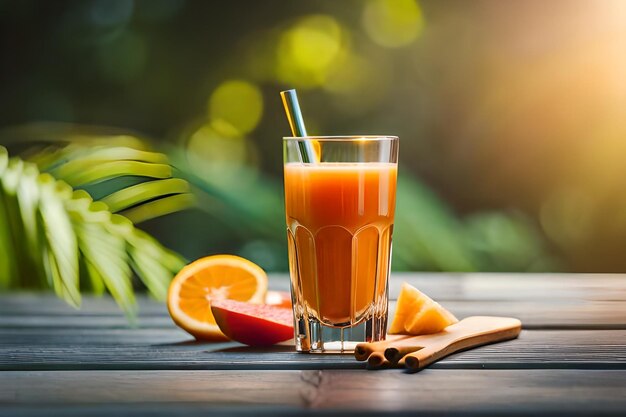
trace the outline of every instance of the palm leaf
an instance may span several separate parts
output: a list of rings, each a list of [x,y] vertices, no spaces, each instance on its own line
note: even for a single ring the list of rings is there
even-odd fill
[[[107,205],[112,212],[118,212],[148,201],[164,196],[189,193],[190,189],[189,185],[185,180],[177,178],[172,178],[159,181],[152,181],[140,183],[120,190],[112,193],[107,196],[99,199]]]
[[[279,242],[286,247],[286,229],[284,221],[284,205],[282,185],[271,178],[250,168],[243,166],[232,176],[239,179],[224,187],[220,182],[220,178],[205,178],[197,175],[194,170],[180,150],[172,149],[169,154],[180,171],[179,175],[194,186],[199,202],[198,207],[230,226],[243,237],[248,237],[252,235]]]
[[[77,219],[76,224],[81,250],[82,259],[88,272],[90,280],[95,283],[100,282],[102,286],[108,288],[112,295],[124,311],[131,312],[135,309],[135,300],[132,285],[132,274],[125,239],[121,236],[108,232],[104,222],[94,221],[88,213],[81,221]]]
[[[40,169],[47,171],[51,171],[61,166],[65,167],[64,169],[70,171],[79,171],[86,168],[92,168],[95,163],[122,161],[141,161],[149,163],[168,164],[168,159],[164,154],[146,151],[123,146],[104,146],[100,145],[87,147],[79,144],[71,144],[65,147],[56,149],[49,147],[31,156],[29,160],[36,162]]]
[[[98,200],[112,205],[108,208],[114,213],[131,210],[126,213],[136,223],[188,208],[195,204],[195,200],[189,192],[189,184],[181,179],[172,177],[173,173],[166,156],[160,153],[133,149],[126,147],[113,147],[99,146],[86,148],[80,145],[73,144],[54,152],[55,158],[46,157],[47,149],[33,156],[31,160],[38,161],[41,169],[66,182],[75,188],[79,187],[87,191],[92,195],[100,195]],[[143,203],[158,207],[149,207],[142,209]],[[168,200],[158,204],[163,199]],[[179,198],[171,197],[183,196]]]
[[[111,178],[127,175],[131,173],[136,176],[156,178],[168,178],[172,177],[171,166],[164,164],[147,163],[135,161],[117,161],[105,162],[87,159],[89,160],[76,160],[63,165],[56,169],[49,171],[57,178],[63,178],[66,182],[74,187],[79,187],[88,184],[95,184]]]
[[[131,221],[122,216],[111,213],[106,204],[94,201],[85,190],[74,191],[71,186],[47,173],[40,173],[34,164],[15,158],[9,160],[6,148],[0,147],[0,239],[3,248],[14,250],[14,255],[3,249],[0,256],[1,285],[5,287],[22,286],[29,273],[44,277],[47,285],[53,288],[58,295],[73,306],[79,306],[81,285],[89,286],[99,292],[106,288],[123,310],[131,317],[135,311],[135,301],[132,282],[133,270],[154,297],[164,300],[171,277],[186,263],[180,256],[164,248],[148,234],[135,228]],[[42,285],[41,279],[32,283]]]
[[[24,188],[20,186],[24,171],[25,163],[19,159],[12,158],[8,160],[1,178],[3,190],[2,198],[6,219],[4,232],[8,235],[7,239],[10,243],[5,247],[5,251],[11,255],[8,262],[12,264],[12,275],[5,280],[10,281],[18,275],[24,278],[21,283],[26,288],[38,287],[44,276],[40,273],[41,261],[39,255],[39,235],[34,236],[26,230],[30,227],[34,227],[34,218],[29,213],[24,216],[24,220],[17,221],[13,219],[22,219],[23,214],[29,211],[26,207],[21,207],[18,200],[26,201],[26,194],[20,195],[19,190]],[[7,152],[3,148],[3,153],[8,156]]]
[[[83,147],[97,146],[105,144],[110,147],[120,146],[145,151],[148,147],[145,139],[136,134],[130,132],[126,129],[119,129],[108,126],[98,126],[74,124],[58,122],[38,122],[4,128],[0,132],[0,141],[5,144],[26,144],[28,148],[32,149],[33,145],[54,146],[54,147],[78,144]]]
[[[16,269],[14,260],[17,259],[12,239],[10,220],[6,205],[4,193],[0,193],[0,289],[6,289],[11,285],[12,279],[16,274]],[[0,178],[4,178],[8,165],[8,154],[4,148],[0,147]]]
[[[49,277],[52,277],[52,285],[56,293],[72,305],[78,307],[80,302],[78,255],[78,247],[77,238],[64,203],[71,192],[64,183],[58,182],[48,174],[39,175],[35,170],[40,191],[40,198],[38,206],[38,213],[40,220],[39,228],[42,233],[42,248],[44,256],[44,264]]]
[[[196,196],[190,193],[182,193],[161,198],[120,212],[120,214],[132,221],[134,223],[140,223],[147,220],[180,211],[183,208],[194,206],[196,202]]]
[[[48,172],[55,178],[64,181],[76,189],[84,189],[96,200],[111,204],[110,211],[126,215],[136,223],[141,222],[194,206],[196,202],[187,182],[179,178],[174,178],[173,170],[165,154],[148,150],[148,139],[135,135],[131,135],[119,130],[88,126],[77,126],[59,123],[26,125],[0,130],[0,138],[7,143],[15,143],[17,138],[21,139],[15,147],[27,148],[21,152],[27,160],[36,164],[41,172]]]

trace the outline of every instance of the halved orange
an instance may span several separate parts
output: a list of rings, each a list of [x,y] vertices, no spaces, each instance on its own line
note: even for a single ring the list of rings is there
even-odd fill
[[[171,283],[168,291],[167,304],[170,315],[177,325],[198,339],[214,341],[228,340],[218,327],[211,311],[210,299],[229,299],[260,304],[264,302],[267,293],[268,281],[266,273],[257,265],[252,262],[240,257],[232,255],[214,255],[199,259],[181,269]]]

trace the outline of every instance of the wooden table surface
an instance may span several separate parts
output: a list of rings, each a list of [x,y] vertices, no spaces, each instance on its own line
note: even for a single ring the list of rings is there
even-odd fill
[[[142,298],[137,328],[131,328],[110,298],[85,298],[82,310],[77,312],[50,295],[24,294],[0,294],[0,415],[100,416],[139,415],[311,415],[324,414],[405,415],[421,412],[426,414],[475,415],[510,413],[524,415],[563,413],[569,415],[626,415],[626,275],[511,274],[394,274],[390,286],[391,297],[397,296],[401,281],[408,281],[442,303],[460,318],[472,315],[500,315],[520,318],[525,326],[519,339],[455,354],[418,373],[409,374],[400,369],[368,371],[350,355],[300,355],[285,346],[259,350],[232,343],[198,343],[172,323],[164,305]],[[288,282],[286,275],[272,275],[270,287],[287,290]]]

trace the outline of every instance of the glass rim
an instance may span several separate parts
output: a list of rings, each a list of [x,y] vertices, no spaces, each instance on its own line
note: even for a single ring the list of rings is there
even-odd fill
[[[288,141],[299,141],[315,140],[322,141],[326,140],[331,141],[374,141],[395,140],[399,140],[399,136],[385,135],[332,135],[330,136],[302,136],[298,137],[288,136],[283,137],[283,140]]]

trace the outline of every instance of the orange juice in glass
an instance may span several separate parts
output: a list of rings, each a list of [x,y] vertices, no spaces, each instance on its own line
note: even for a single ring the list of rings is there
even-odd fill
[[[398,138],[389,136],[339,136],[335,137],[284,137],[284,160],[285,200],[292,296],[294,313],[296,350],[302,352],[352,352],[358,342],[383,340],[386,334],[388,295],[388,282],[396,193]]]

